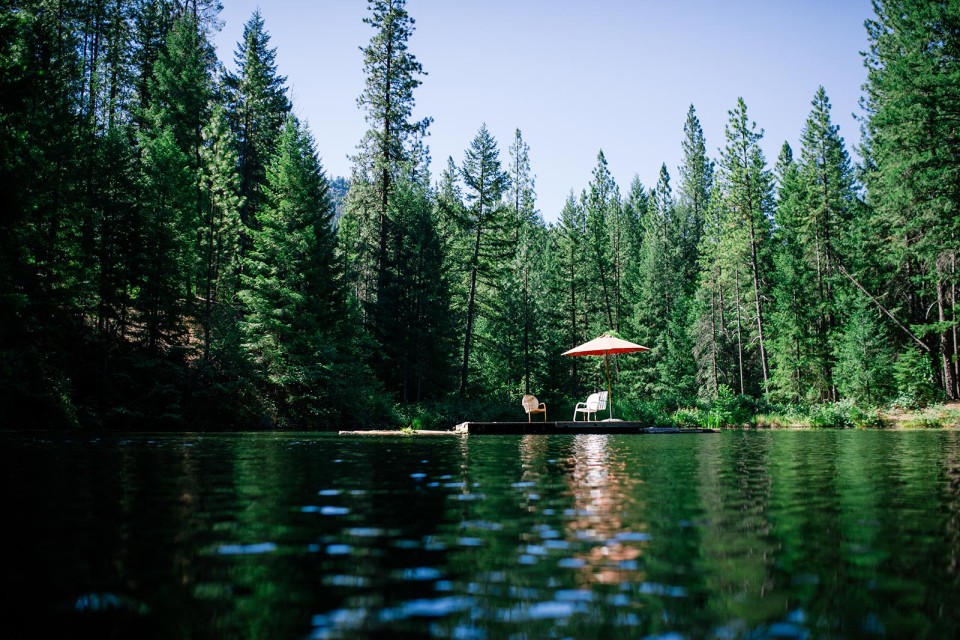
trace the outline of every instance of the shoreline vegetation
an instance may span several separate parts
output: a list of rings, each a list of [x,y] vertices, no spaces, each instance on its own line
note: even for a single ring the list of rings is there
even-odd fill
[[[109,2],[24,0],[0,11],[0,346],[0,410],[22,429],[202,430],[230,429],[446,428],[466,420],[517,420],[525,392],[547,402],[551,416],[571,415],[574,404],[605,384],[603,359],[562,357],[562,352],[607,332],[648,347],[650,351],[611,360],[617,415],[665,426],[956,428],[960,395],[960,272],[960,34],[957,1],[875,0],[866,28],[859,164],[851,160],[824,87],[815,88],[796,152],[784,141],[776,159],[763,155],[763,128],[751,119],[743,97],[731,104],[722,140],[706,140],[693,103],[676,138],[683,151],[680,167],[662,166],[654,184],[616,184],[602,149],[583,189],[571,191],[561,211],[539,211],[532,155],[519,124],[502,146],[482,122],[458,159],[430,163],[429,118],[414,119],[416,90],[429,79],[417,58],[414,21],[403,0],[368,0],[369,41],[362,48],[363,93],[324,98],[356,102],[369,127],[356,146],[350,177],[326,175],[320,157],[331,153],[298,116],[260,10],[247,21],[229,72],[210,41],[219,24],[219,0]],[[484,93],[497,94],[497,77],[484,78]]]
[[[627,420],[642,422],[654,427],[780,430],[785,429],[844,429],[849,428],[891,430],[941,429],[960,429],[960,402],[933,404],[924,407],[896,405],[864,408],[847,401],[804,406],[771,406],[746,396],[738,397],[731,394],[722,394],[717,400],[699,405],[674,408],[653,402],[626,402],[618,410]],[[459,422],[470,421],[497,421],[508,422],[524,420],[523,414],[516,408],[494,403],[474,405],[472,416],[454,412],[455,418],[448,418],[440,411],[450,411],[449,407],[442,406],[397,408],[393,423],[406,432],[444,430]],[[572,402],[569,410],[562,404],[548,415],[566,418],[572,411]]]

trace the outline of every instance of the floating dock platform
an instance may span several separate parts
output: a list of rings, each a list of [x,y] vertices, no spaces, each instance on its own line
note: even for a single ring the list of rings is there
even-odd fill
[[[616,421],[596,421],[526,422],[466,422],[456,425],[452,431],[387,431],[383,430],[369,431],[340,431],[339,435],[367,435],[371,436],[398,435],[546,435],[563,434],[689,434],[720,433],[717,429],[694,428],[669,428],[644,426],[642,422]]]
[[[581,421],[535,422],[464,422],[454,428],[454,432],[483,435],[569,434],[672,434],[719,433],[715,430],[694,428],[687,429],[644,426],[642,422],[622,421]]]

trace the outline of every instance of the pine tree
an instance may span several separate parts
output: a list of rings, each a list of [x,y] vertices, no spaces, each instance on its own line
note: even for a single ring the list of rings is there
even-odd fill
[[[411,237],[411,230],[402,226],[417,220],[425,224],[427,219],[421,199],[429,190],[429,149],[425,143],[430,118],[413,121],[414,93],[425,73],[416,58],[408,49],[408,42],[414,31],[414,21],[406,11],[404,0],[368,0],[368,17],[363,21],[376,31],[363,50],[365,87],[357,102],[363,111],[369,128],[358,145],[338,232],[344,260],[348,266],[352,291],[361,311],[365,328],[375,346],[370,353],[378,376],[385,381],[407,380],[411,374],[400,361],[392,361],[384,357],[394,343],[416,343],[416,327],[398,324],[394,309],[416,285],[404,270],[408,247],[422,241]],[[408,398],[416,396],[401,391],[405,386],[389,382],[392,390]],[[417,210],[408,212],[399,207],[404,202]],[[392,202],[395,191],[399,201]]]
[[[806,199],[808,192],[803,186],[798,165],[793,158],[792,148],[784,142],[775,169],[777,180],[777,197],[774,263],[776,274],[773,289],[774,304],[771,315],[772,324],[776,329],[771,341],[772,387],[776,398],[794,402],[805,401],[809,389],[814,388],[812,359],[815,347],[816,304],[814,298],[814,271],[810,269],[805,254],[808,246],[803,238],[801,221],[808,206]]]
[[[538,370],[540,366],[542,313],[541,288],[546,235],[545,226],[536,209],[535,181],[530,164],[529,149],[518,129],[508,150],[509,160],[506,172],[510,179],[504,194],[504,206],[509,212],[509,218],[505,217],[503,233],[509,241],[504,248],[503,265],[492,287],[487,317],[479,320],[483,327],[477,333],[491,338],[484,341],[483,351],[476,354],[482,379],[482,387],[491,392],[506,396],[530,392],[532,381],[543,380]]]
[[[194,201],[195,176],[190,168],[190,159],[179,145],[172,126],[161,126],[141,134],[141,205],[143,209],[143,274],[136,303],[142,317],[146,345],[151,352],[157,352],[161,347],[182,342],[186,331],[185,322],[191,290],[191,277],[196,266],[195,237],[197,226],[193,206],[182,204]]]
[[[150,89],[151,101],[145,106],[149,127],[170,128],[179,147],[186,155],[192,171],[196,171],[200,163],[200,149],[203,143],[202,134],[203,127],[210,118],[210,102],[213,96],[212,72],[214,56],[212,47],[203,35],[192,15],[188,13],[174,21],[167,35],[165,45],[158,57],[148,81]]]
[[[200,262],[196,257],[202,253],[199,231],[206,207],[201,182],[201,170],[204,126],[210,119],[211,102],[213,95],[213,50],[191,12],[186,12],[174,21],[168,33],[165,46],[158,57],[148,83],[152,98],[146,109],[146,121],[142,136],[155,141],[164,140],[157,149],[164,161],[152,167],[151,172],[164,167],[178,174],[170,179],[177,189],[177,200],[162,203],[161,208],[174,207],[180,210],[173,215],[181,226],[177,234],[192,246],[174,248],[177,263],[183,267],[180,277],[184,285],[182,313],[190,313],[195,296]],[[190,183],[190,190],[180,191],[180,169],[167,162],[170,151],[166,147],[166,135],[172,135]],[[150,180],[161,181],[162,176],[152,175]],[[163,196],[161,187],[154,195]]]
[[[916,341],[936,361],[940,387],[949,399],[960,397],[960,376],[957,337],[956,265],[960,234],[957,211],[960,189],[960,117],[960,77],[958,19],[955,3],[914,0],[877,0],[874,4],[876,18],[866,22],[870,47],[864,58],[868,73],[863,104],[866,111],[864,148],[869,157],[865,179],[869,202],[875,210],[873,230],[894,240],[885,247],[887,277],[884,288],[895,293],[905,316],[899,325],[912,324],[926,336]],[[914,338],[904,329],[899,335]],[[935,310],[931,318],[926,310]]]
[[[358,146],[358,152],[354,159],[354,174],[351,181],[357,191],[348,201],[348,214],[356,218],[350,225],[356,229],[357,235],[349,257],[354,264],[354,277],[362,281],[356,288],[368,313],[368,323],[376,324],[377,318],[387,316],[390,300],[381,299],[382,280],[389,277],[391,248],[388,243],[393,232],[389,201],[394,182],[402,176],[408,176],[413,165],[413,143],[421,139],[429,124],[429,119],[413,121],[411,117],[414,105],[413,91],[421,84],[420,76],[426,75],[421,65],[409,51],[407,43],[414,30],[414,21],[405,10],[405,0],[368,0],[369,16],[363,20],[376,31],[370,42],[363,50],[365,81],[365,88],[358,100],[358,106],[365,110],[369,128]]]
[[[593,286],[587,268],[589,252],[586,218],[584,210],[571,191],[560,214],[558,225],[554,228],[553,253],[556,257],[553,275],[553,297],[559,301],[557,307],[559,315],[553,324],[559,328],[558,334],[562,337],[563,351],[572,348],[585,341],[590,330],[588,325],[590,315],[588,290]],[[584,369],[589,368],[589,363],[582,363],[582,358],[565,358],[562,379],[566,381],[566,393],[571,397],[579,396],[583,390],[581,378]]]
[[[614,266],[611,248],[611,223],[618,213],[619,201],[619,190],[610,172],[602,149],[598,154],[597,165],[594,169],[592,179],[581,198],[584,210],[589,251],[589,262],[597,295],[595,302],[599,317],[592,331],[598,334],[611,330],[616,330],[618,325],[619,311],[616,307],[616,288],[614,278]]]
[[[510,177],[510,182],[504,197],[514,213],[514,239],[518,241],[521,228],[527,223],[538,223],[538,213],[536,209],[535,177],[532,171],[529,156],[529,145],[524,141],[520,129],[516,129],[514,138],[508,150],[510,159],[507,172]]]
[[[309,132],[290,116],[283,130],[276,154],[267,169],[266,201],[252,247],[246,256],[240,298],[246,310],[241,326],[245,338],[244,347],[263,377],[263,382],[274,402],[278,420],[302,426],[339,420],[346,410],[337,400],[339,392],[349,379],[348,369],[340,367],[347,359],[343,349],[346,340],[344,282],[336,251],[332,206],[328,197],[328,187]]]
[[[83,297],[87,315],[96,317],[96,331],[101,342],[125,333],[132,294],[138,276],[136,255],[138,248],[141,222],[136,204],[136,151],[134,147],[135,136],[128,107],[134,95],[133,5],[126,3],[85,3],[77,6],[82,42],[80,49],[83,73],[78,104],[81,121],[79,134],[86,139],[82,146],[83,166],[76,178],[83,186],[82,257],[82,268],[86,274]]]
[[[879,323],[877,311],[869,308],[869,302],[861,298],[851,300],[853,310],[845,319],[845,326],[838,333],[839,337],[834,346],[834,356],[836,360],[837,382],[840,394],[870,406],[876,405],[890,396],[893,374],[890,341],[883,326]],[[929,368],[929,360],[924,361],[921,355],[921,367]]]
[[[73,329],[80,314],[80,295],[85,275],[82,271],[81,246],[83,189],[77,181],[84,139],[75,125],[79,111],[78,98],[82,84],[82,68],[79,56],[74,2],[54,8],[40,2],[26,2],[0,12],[0,181],[0,330],[0,403],[46,427],[46,419],[72,421],[68,402],[71,380],[64,370]]]
[[[514,246],[511,264],[501,288],[501,300],[504,308],[500,308],[501,329],[495,333],[502,336],[516,336],[518,344],[508,346],[506,352],[508,363],[514,363],[514,354],[520,354],[519,362],[522,373],[522,389],[525,394],[531,393],[531,379],[535,363],[542,361],[537,356],[537,347],[541,333],[538,320],[542,317],[540,297],[543,253],[546,241],[544,224],[536,209],[535,181],[530,164],[528,145],[524,141],[518,128],[514,140],[509,149],[510,163],[508,170],[511,179],[506,198],[513,210],[514,226]]]
[[[705,213],[704,228],[699,249],[699,283],[693,302],[694,319],[691,330],[697,367],[697,379],[701,397],[711,399],[717,398],[721,386],[742,389],[742,384],[737,388],[732,371],[739,367],[741,361],[733,355],[728,308],[730,296],[724,294],[727,278],[724,256],[727,220],[727,214],[719,185],[714,183]]]
[[[228,127],[225,111],[218,105],[214,109],[211,121],[204,129],[205,146],[201,149],[202,169],[202,187],[204,191],[205,216],[200,229],[201,263],[198,270],[204,303],[201,318],[204,335],[204,358],[209,361],[216,323],[233,320],[230,313],[224,313],[232,303],[237,287],[236,277],[240,235],[240,213],[243,201],[240,191],[239,177],[236,171],[237,155],[234,138]]]
[[[464,233],[470,238],[471,244],[468,256],[468,289],[464,321],[464,335],[460,375],[459,393],[462,397],[467,393],[475,327],[478,317],[483,313],[490,295],[489,290],[497,282],[502,271],[502,262],[508,251],[512,228],[509,209],[505,207],[502,198],[510,182],[509,176],[501,167],[496,141],[483,123],[478,131],[465,155],[461,171],[465,188],[465,195],[467,206]]]
[[[451,312],[451,290],[444,247],[438,232],[438,224],[428,192],[419,184],[403,180],[396,182],[393,217],[399,223],[396,227],[403,235],[396,243],[400,250],[394,259],[399,277],[387,282],[392,289],[394,340],[385,342],[386,357],[395,365],[389,369],[398,378],[385,380],[387,386],[404,403],[438,399],[452,388],[452,366],[456,345]]]
[[[813,108],[801,135],[801,157],[798,175],[798,187],[803,190],[802,205],[795,209],[796,240],[806,251],[805,261],[813,279],[804,290],[813,293],[806,306],[813,310],[813,325],[816,333],[810,365],[821,398],[835,401],[837,397],[833,372],[834,366],[832,345],[837,341],[842,311],[838,303],[839,290],[844,280],[836,266],[844,254],[842,242],[857,199],[848,155],[835,125],[830,121],[830,104],[823,87],[819,87],[812,102]]]
[[[758,362],[762,376],[762,390],[767,393],[769,385],[769,371],[765,329],[765,307],[767,299],[768,274],[770,270],[768,246],[771,231],[772,187],[764,156],[758,144],[764,132],[756,130],[756,124],[749,121],[746,105],[741,97],[735,109],[730,112],[730,119],[725,130],[727,143],[721,154],[719,165],[721,186],[725,208],[729,214],[726,233],[728,257],[733,267],[733,291],[737,305],[738,343],[742,351],[746,343],[743,335],[744,323],[748,321],[755,331],[750,341],[756,340]]]
[[[142,0],[134,13],[133,28],[135,44],[132,55],[135,95],[132,113],[137,127],[148,126],[149,108],[153,103],[153,84],[152,79],[156,63],[165,45],[167,35],[173,20],[173,0]]]
[[[286,77],[277,74],[276,49],[269,47],[270,39],[262,16],[258,8],[244,26],[242,38],[235,52],[236,75],[227,75],[226,82],[230,105],[230,119],[238,141],[238,162],[240,178],[240,194],[245,198],[240,217],[244,225],[256,227],[256,214],[262,203],[267,164],[273,155],[278,139],[291,108],[285,85]]]
[[[713,163],[707,155],[705,138],[693,105],[691,104],[684,124],[683,159],[680,168],[680,177],[677,201],[678,215],[683,216],[682,233],[680,239],[685,288],[692,293],[695,287],[699,248],[703,232],[705,215],[713,182]]]
[[[641,288],[634,310],[636,334],[641,343],[651,348],[651,353],[642,360],[634,390],[645,395],[682,397],[691,394],[693,386],[693,359],[687,324],[689,301],[684,283],[683,238],[688,217],[680,215],[673,199],[669,173],[663,164],[657,185],[652,193],[641,246],[640,280]]]

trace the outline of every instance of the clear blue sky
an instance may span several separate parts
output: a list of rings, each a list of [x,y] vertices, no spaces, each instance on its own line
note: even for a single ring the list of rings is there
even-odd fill
[[[771,167],[785,139],[799,153],[799,138],[815,91],[821,83],[832,101],[834,119],[852,155],[860,137],[856,114],[865,72],[860,54],[867,46],[863,21],[873,15],[869,0],[589,0],[408,0],[406,8],[417,24],[408,46],[428,73],[416,94],[416,117],[433,116],[429,142],[435,181],[451,155],[458,164],[482,122],[499,141],[503,166],[514,130],[519,127],[530,149],[540,211],[549,222],[556,219],[571,188],[577,195],[588,183],[601,148],[624,195],[634,174],[648,187],[654,186],[663,162],[676,183],[685,115],[691,102],[697,110],[712,158],[724,143],[724,126],[738,96],[745,98],[750,116],[766,132],[762,144]],[[349,175],[351,155],[367,126],[355,102],[364,84],[360,47],[368,42],[373,30],[361,21],[367,12],[365,0],[222,0],[224,27],[215,40],[220,58],[230,70],[244,24],[259,5],[276,54],[280,74],[286,75],[296,113],[309,123],[328,176]]]

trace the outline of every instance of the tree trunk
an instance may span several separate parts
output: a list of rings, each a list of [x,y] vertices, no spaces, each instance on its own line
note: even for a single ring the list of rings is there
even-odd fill
[[[577,312],[576,300],[575,253],[573,244],[571,244],[570,263],[570,283],[571,305],[571,335],[570,348],[577,346],[577,327],[576,310]],[[577,357],[571,358],[571,395],[576,395],[577,391]]]
[[[953,325],[952,330],[952,337],[953,345],[952,356],[954,372],[954,380],[958,397],[960,397],[960,351],[960,344],[958,340],[956,286],[957,275],[956,266],[957,251],[951,251],[951,290],[950,295],[951,317]]]
[[[738,356],[739,378],[739,391],[741,395],[745,392],[744,383],[743,354],[742,330],[741,311],[741,302],[739,276],[739,267],[735,267],[735,285],[736,307],[736,319]]]
[[[717,296],[717,306],[719,317],[719,329],[723,343],[724,351],[729,343],[729,333],[726,321],[723,286],[721,282],[722,270],[722,266],[716,270],[715,277]],[[730,374],[726,357],[723,369],[725,384],[730,380]],[[718,352],[720,351],[719,344],[718,345]]]
[[[466,315],[466,322],[462,363],[459,390],[460,397],[464,397],[467,389],[470,352],[473,323],[475,312],[475,304],[482,232],[482,216],[483,200],[482,193],[479,202],[479,210],[474,250],[471,264],[470,285]]]
[[[894,316],[892,312],[888,309],[876,298],[857,280],[844,268],[842,264],[837,265],[838,270],[858,288],[863,293],[886,315],[906,334],[919,346],[926,352],[930,353],[930,347]]]
[[[206,263],[207,268],[205,288],[204,321],[203,332],[204,330],[204,361],[209,363],[211,336],[212,296],[212,286],[214,275],[214,236],[215,228],[212,193],[211,198],[209,218],[207,249]]]
[[[529,353],[530,337],[530,320],[531,316],[529,308],[529,274],[525,264],[524,266],[523,277],[523,297],[524,329],[523,342],[524,364],[524,386],[525,394],[530,394],[530,357]]]
[[[383,137],[381,143],[380,199],[379,208],[377,272],[376,277],[377,286],[376,297],[377,307],[382,311],[380,297],[386,281],[387,246],[387,238],[389,227],[388,213],[390,178],[390,160],[391,110],[391,83],[393,44],[392,38],[387,38],[387,46],[384,77],[385,81],[384,93],[385,101],[383,123]]]
[[[712,285],[710,294],[711,298],[711,340],[712,362],[713,396],[717,396],[719,384],[718,379],[718,353],[717,342],[718,338],[717,325],[716,296],[716,289],[719,285],[715,279]]]
[[[763,326],[762,301],[760,287],[759,265],[757,251],[757,244],[755,234],[755,228],[751,217],[749,228],[751,245],[751,260],[753,285],[757,318],[758,339],[765,394],[769,392],[769,375],[764,341]]]
[[[947,399],[952,401],[957,399],[954,369],[950,361],[951,347],[950,342],[951,332],[945,329],[940,334],[940,350],[944,389]],[[948,256],[943,255],[937,264],[937,295],[938,319],[942,327],[947,320],[946,305],[946,290],[942,267],[946,267],[945,260]]]

